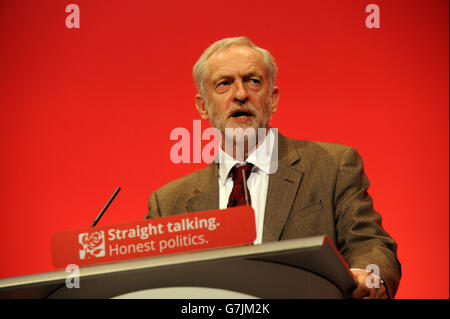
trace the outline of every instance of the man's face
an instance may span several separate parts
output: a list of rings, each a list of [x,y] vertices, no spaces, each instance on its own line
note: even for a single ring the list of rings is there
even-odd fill
[[[198,94],[196,98],[197,107],[203,119],[209,120],[213,126],[219,129],[224,136],[225,128],[240,128],[244,129],[251,128],[268,128],[271,117],[276,110],[278,99],[278,88],[274,87],[271,92],[264,65],[263,58],[257,51],[245,46],[235,45],[212,54],[207,64],[205,87],[207,100]]]

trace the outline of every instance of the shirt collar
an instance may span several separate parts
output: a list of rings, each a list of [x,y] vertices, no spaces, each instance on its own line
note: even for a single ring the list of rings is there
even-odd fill
[[[251,163],[258,169],[262,171],[267,174],[271,174],[271,168],[273,152],[274,146],[277,141],[277,137],[275,133],[274,135],[273,129],[270,129],[263,142],[258,147],[258,148],[249,155],[246,162]],[[231,170],[237,164],[245,164],[236,160],[236,159],[224,152],[220,145],[218,154],[219,162],[219,177],[221,182],[224,183],[228,177]]]

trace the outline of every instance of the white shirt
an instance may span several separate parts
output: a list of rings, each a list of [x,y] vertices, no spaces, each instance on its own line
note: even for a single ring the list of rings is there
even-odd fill
[[[277,170],[277,149],[274,145],[278,142],[278,132],[271,128],[263,142],[259,145],[257,149],[249,155],[246,162],[254,164],[250,176],[247,181],[247,185],[251,201],[251,205],[255,212],[256,232],[257,235],[254,244],[258,244],[262,243],[263,227],[267,193],[268,189],[269,175]],[[240,166],[246,164],[238,161],[224,152],[219,146],[219,176],[218,180],[219,184],[219,208],[223,209],[227,208],[229,197],[233,188],[232,174],[229,173],[234,166]]]

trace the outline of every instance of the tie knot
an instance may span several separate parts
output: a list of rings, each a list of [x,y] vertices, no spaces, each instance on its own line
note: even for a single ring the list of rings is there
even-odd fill
[[[243,183],[243,180],[242,171],[245,171],[245,175],[247,180],[248,180],[250,174],[253,167],[253,164],[249,163],[247,163],[243,165],[236,167],[238,166],[233,167],[232,172],[232,174],[234,185]]]

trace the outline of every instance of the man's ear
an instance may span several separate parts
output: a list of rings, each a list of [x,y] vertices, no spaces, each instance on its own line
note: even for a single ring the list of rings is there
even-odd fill
[[[272,100],[271,107],[272,113],[275,113],[277,110],[279,99],[279,88],[276,86],[274,86],[271,96]]]
[[[195,97],[196,106],[199,113],[203,120],[209,120],[209,116],[205,99],[199,94],[198,93]]]

